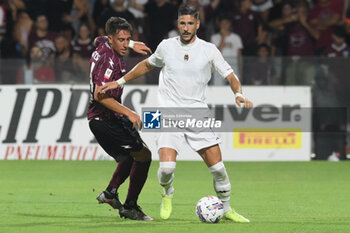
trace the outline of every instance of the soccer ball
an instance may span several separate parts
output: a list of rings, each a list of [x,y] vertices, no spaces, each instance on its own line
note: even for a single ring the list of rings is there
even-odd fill
[[[224,213],[223,203],[216,197],[214,196],[207,196],[202,198],[198,201],[198,202],[196,206],[196,213],[198,217],[202,222],[215,223],[219,222],[219,220],[223,217]]]

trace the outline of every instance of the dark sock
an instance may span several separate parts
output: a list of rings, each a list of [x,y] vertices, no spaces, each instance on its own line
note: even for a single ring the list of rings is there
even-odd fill
[[[127,196],[126,201],[125,203],[129,206],[133,206],[137,205],[137,200],[140,193],[146,181],[149,169],[151,162],[151,160],[149,160],[144,162],[140,162],[134,161],[132,167],[130,174],[130,182]]]
[[[121,184],[126,180],[129,175],[130,174],[134,159],[130,156],[127,156],[125,159],[119,162],[117,167],[114,173],[106,190],[107,191],[112,195],[115,196],[117,193],[117,191]]]

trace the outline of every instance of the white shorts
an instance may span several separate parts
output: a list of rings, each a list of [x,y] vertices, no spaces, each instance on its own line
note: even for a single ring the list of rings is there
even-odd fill
[[[161,148],[171,148],[175,150],[176,150],[178,154],[185,140],[188,144],[194,151],[198,151],[204,148],[205,148],[221,143],[221,139],[213,132],[205,132],[197,133],[185,132],[187,133],[179,132],[174,132],[168,133],[170,132],[164,133],[165,132],[161,133],[157,141],[157,151]]]

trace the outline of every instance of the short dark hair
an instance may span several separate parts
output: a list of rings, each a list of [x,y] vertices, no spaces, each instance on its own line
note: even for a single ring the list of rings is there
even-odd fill
[[[224,13],[222,14],[220,14],[217,19],[218,19],[219,22],[223,21],[221,20],[226,20],[231,22],[232,25],[232,17],[229,16],[231,15]]]
[[[333,29],[333,34],[338,37],[340,38],[344,38],[346,37],[346,33],[344,28],[341,26],[334,26]]]
[[[178,13],[178,17],[179,17],[183,15],[190,15],[194,16],[198,21],[199,19],[199,11],[193,6],[189,6],[191,5],[184,4],[179,7]]]
[[[245,0],[239,0],[238,4],[240,7]],[[252,2],[253,2],[253,0],[249,0]]]
[[[105,28],[105,30],[107,35],[113,35],[118,32],[122,30],[125,30],[131,33],[132,33],[132,27],[130,23],[126,20],[124,18],[118,17],[111,17],[111,19],[110,17],[106,23]]]
[[[57,34],[55,39],[60,38],[62,38],[66,40],[66,41],[70,41],[68,37],[62,32],[58,34]]]
[[[42,12],[39,12],[35,15],[34,20],[35,21],[37,21],[39,17],[40,17],[44,16],[47,20],[48,18],[46,14]]]

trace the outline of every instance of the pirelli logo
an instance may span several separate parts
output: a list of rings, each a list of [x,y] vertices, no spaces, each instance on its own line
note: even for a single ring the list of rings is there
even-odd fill
[[[302,148],[302,128],[261,128],[257,129],[241,128],[235,128],[233,135],[233,147],[236,149],[298,149]]]

